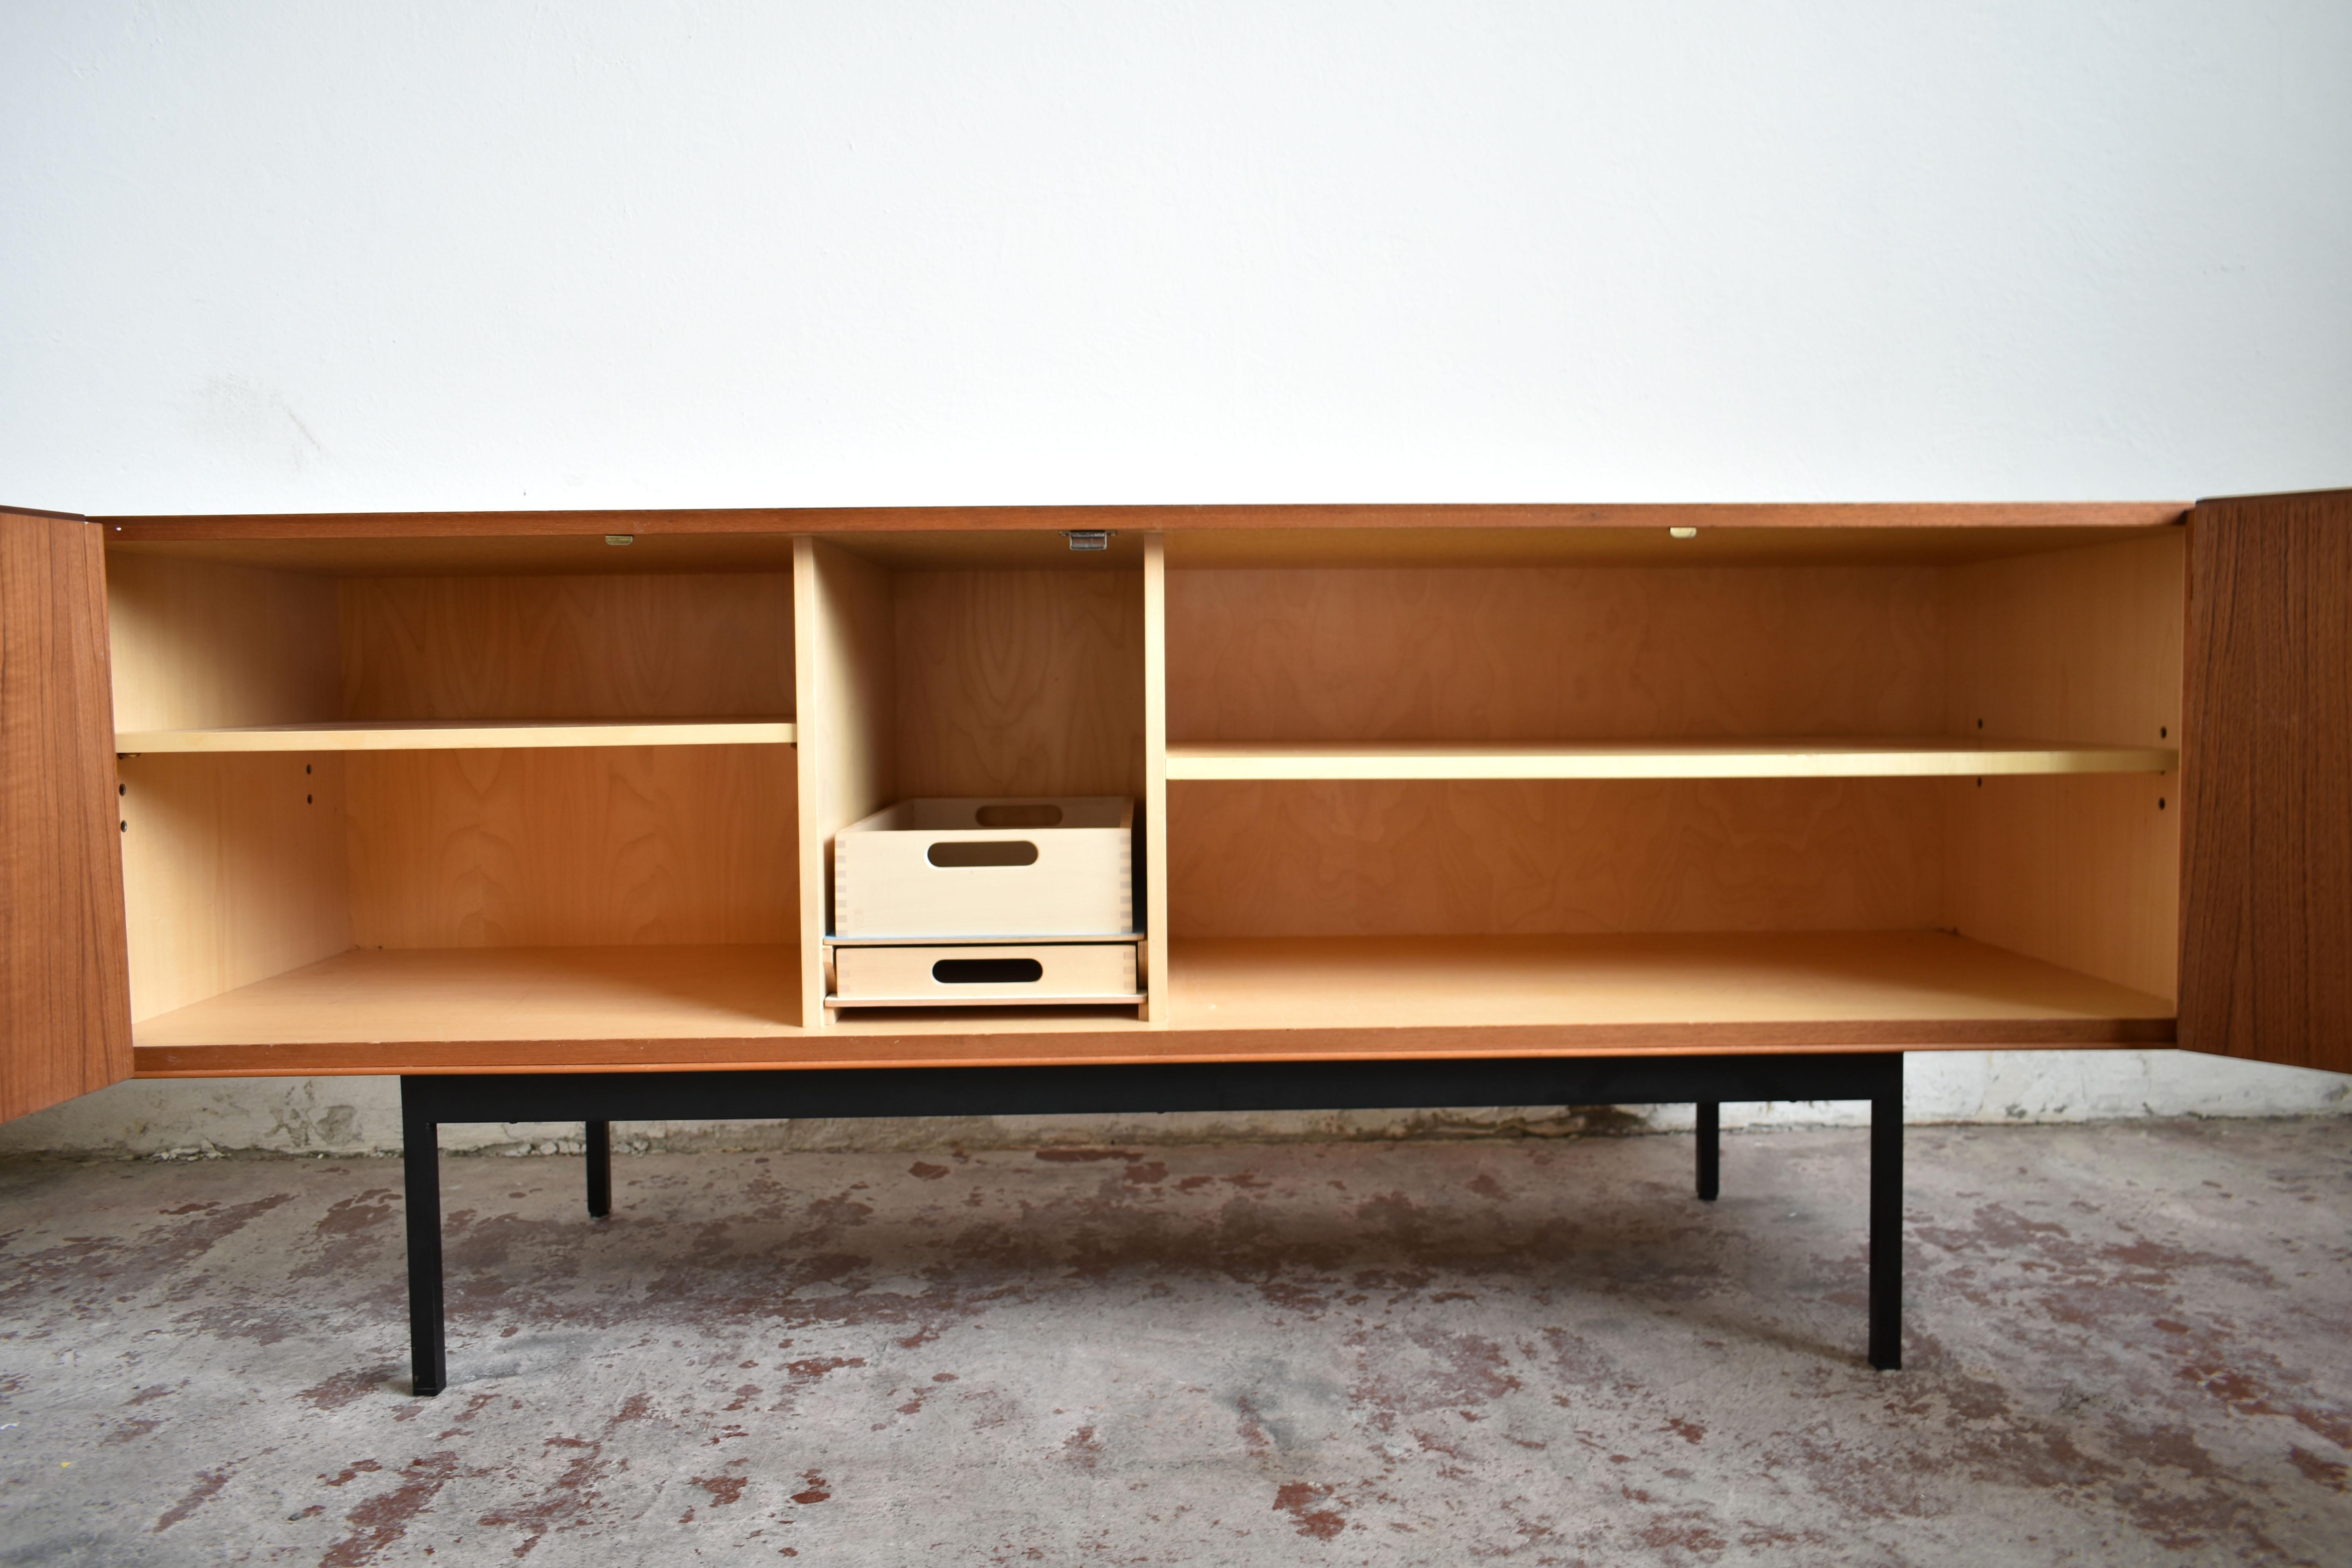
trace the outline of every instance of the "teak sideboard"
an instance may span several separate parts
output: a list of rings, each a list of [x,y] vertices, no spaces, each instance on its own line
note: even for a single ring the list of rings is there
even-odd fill
[[[1941,1048],[2163,1046],[2352,1071],[2352,491],[2175,504],[1096,507],[101,518],[0,512],[0,1118],[132,1078],[394,1073],[446,1100],[459,1076],[642,1077],[721,1072],[729,1084],[855,1083],[952,1106],[969,1068],[1170,1072],[1292,1073],[1277,1101],[1375,1092],[1436,1094],[1504,1063],[1652,1062],[1623,1083],[1755,1084],[1701,1067]],[[828,1006],[830,855],[836,831],[902,797],[1126,795],[1136,802],[1139,1005],[841,1010]]]

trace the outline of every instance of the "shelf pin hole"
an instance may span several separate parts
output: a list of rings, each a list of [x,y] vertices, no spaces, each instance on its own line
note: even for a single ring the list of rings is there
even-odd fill
[[[2158,804],[2159,811],[2166,809],[2167,802],[2164,797],[2159,797]]]

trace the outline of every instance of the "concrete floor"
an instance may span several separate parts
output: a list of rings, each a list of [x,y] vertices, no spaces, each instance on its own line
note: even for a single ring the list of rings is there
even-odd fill
[[[613,1219],[585,1219],[576,1158],[447,1160],[453,1387],[436,1401],[406,1394],[398,1165],[383,1161],[0,1164],[0,1563],[750,1563],[793,1557],[822,1563],[2352,1563],[2352,1120],[1912,1131],[1907,1370],[1881,1375],[1862,1364],[1864,1135],[1844,1131],[1727,1136],[1722,1202],[1691,1198],[1687,1137],[938,1153],[618,1156]]]

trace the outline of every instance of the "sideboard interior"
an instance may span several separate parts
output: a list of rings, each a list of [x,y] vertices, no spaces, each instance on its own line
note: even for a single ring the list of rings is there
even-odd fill
[[[1125,530],[1083,552],[1055,530],[524,536],[131,538],[108,546],[107,570],[134,1033],[145,1071],[203,1071],[238,1049],[320,1047],[304,1070],[394,1070],[427,1058],[523,1064],[1049,1058],[1055,1040],[1097,1057],[1427,1051],[1465,1027],[1608,1028],[1612,1048],[1838,1041],[1902,1045],[2150,1043],[2168,1038],[2178,992],[2186,531],[2176,522],[2131,526],[1580,528]],[[1151,993],[1144,1007],[891,1009],[831,1017],[822,1005],[831,836],[895,798],[1121,795],[1138,799]]]

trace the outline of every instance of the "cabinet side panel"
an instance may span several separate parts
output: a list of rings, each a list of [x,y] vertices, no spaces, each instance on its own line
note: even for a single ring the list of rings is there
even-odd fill
[[[1143,605],[1139,574],[1119,571],[901,572],[895,579],[898,690],[897,784],[900,797],[983,795],[1138,795],[1144,785]]]
[[[1966,936],[2167,999],[2176,995],[2179,911],[2180,782],[2177,775],[2118,774],[1942,780],[1933,784],[1948,803],[1944,917],[1938,921]]]
[[[1946,732],[1992,739],[2166,746],[2182,745],[2187,530],[2176,529],[2116,542],[1952,568],[1948,579]],[[2177,994],[2182,780],[2176,776],[2113,775],[1955,781],[1941,787],[1948,807],[1945,923],[1965,935],[2169,999]]]
[[[782,717],[794,714],[792,580],[782,573],[345,579],[341,585],[344,717],[355,720]]]
[[[328,721],[341,717],[336,584],[327,577],[119,551],[107,557],[107,588],[116,724],[125,731]]]
[[[132,1017],[140,1021],[346,951],[352,943],[346,837],[344,753],[153,754],[121,759],[120,799]]]
[[[2341,1072],[2352,1070],[2352,491],[2206,502],[2191,512],[2184,837],[2179,1042],[2189,1048]]]
[[[122,1079],[131,1069],[129,993],[115,783],[102,545],[99,529],[79,520],[0,511],[0,1119],[14,1118]]]

